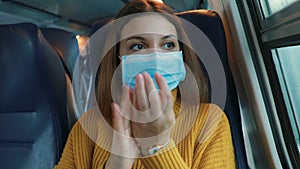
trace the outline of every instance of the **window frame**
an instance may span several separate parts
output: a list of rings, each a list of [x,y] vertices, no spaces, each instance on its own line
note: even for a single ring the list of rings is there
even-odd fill
[[[274,14],[270,15],[269,17],[265,18],[260,4],[260,0],[248,0],[246,1],[236,1],[240,11],[243,22],[243,25],[247,35],[247,39],[251,47],[254,46],[254,40],[251,36],[251,29],[249,28],[249,24],[253,24],[260,49],[260,51],[252,51],[252,55],[255,67],[258,73],[258,77],[260,80],[263,93],[263,96],[271,126],[275,142],[279,157],[283,166],[286,166],[296,168],[300,168],[300,163],[298,147],[293,133],[288,113],[288,110],[285,104],[284,95],[282,91],[278,75],[273,72],[277,72],[272,56],[271,50],[275,48],[300,44],[300,21],[297,21],[297,18],[300,18],[300,7],[300,1],[293,2],[292,4]],[[257,52],[260,52],[266,69],[269,80],[269,84],[263,84],[262,76],[260,75],[259,60]],[[270,85],[274,98],[270,98],[266,92],[264,92],[266,88],[265,85]],[[247,20],[247,14],[244,6],[248,6],[251,15],[252,23]],[[275,102],[276,112],[272,112],[271,103],[270,99],[271,99]],[[279,118],[279,124],[275,120]],[[290,132],[280,132],[282,131],[292,131]],[[287,150],[288,157],[286,154]]]

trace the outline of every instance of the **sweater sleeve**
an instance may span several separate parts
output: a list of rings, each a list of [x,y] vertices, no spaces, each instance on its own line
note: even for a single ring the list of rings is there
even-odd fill
[[[228,120],[225,114],[222,110],[219,109],[220,118],[215,118],[211,121],[217,122],[215,120],[219,121],[216,126],[209,125],[206,127],[210,128],[215,128],[212,133],[207,135],[207,131],[205,135],[205,139],[201,133],[195,148],[193,160],[192,168],[211,169],[234,169],[235,165],[234,150],[232,142],[230,128]]]

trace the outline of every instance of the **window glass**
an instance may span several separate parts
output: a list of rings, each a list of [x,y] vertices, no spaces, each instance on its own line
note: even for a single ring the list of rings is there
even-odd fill
[[[261,5],[263,12],[264,16],[267,17],[268,17],[284,8],[292,4],[292,3],[298,1],[296,0],[260,0]]]
[[[272,56],[280,82],[281,88],[283,92],[284,96],[284,100],[287,107],[292,128],[298,148],[299,152],[300,152],[300,115],[300,59],[300,46],[295,46],[287,47],[272,49]]]

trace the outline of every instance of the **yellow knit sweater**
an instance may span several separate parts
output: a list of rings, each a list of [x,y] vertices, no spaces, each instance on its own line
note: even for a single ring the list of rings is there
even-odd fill
[[[137,158],[134,163],[132,168],[137,169],[192,169],[235,169],[235,163],[233,147],[231,137],[230,127],[226,116],[220,108],[212,104],[202,104],[195,116],[190,116],[180,117],[180,114],[190,114],[191,109],[186,109],[184,113],[180,104],[174,103],[174,110],[176,118],[176,123],[172,132],[172,140],[168,145],[153,156],[142,158]],[[111,137],[103,125],[104,123],[99,120],[99,113],[86,112],[74,126],[70,134],[60,161],[57,166],[53,167],[56,169],[69,169],[73,168],[80,169],[100,169],[104,168],[106,162],[109,157],[110,152],[103,148],[103,145],[111,141],[109,138]],[[190,128],[187,133],[182,136],[183,131],[187,128]]]

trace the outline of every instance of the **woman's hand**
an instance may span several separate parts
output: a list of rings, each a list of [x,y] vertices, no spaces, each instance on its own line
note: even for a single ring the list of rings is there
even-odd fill
[[[121,105],[121,106],[118,105],[114,103],[112,103],[112,116],[113,126],[114,130],[110,156],[106,164],[106,169],[113,169],[115,168],[120,169],[121,165],[124,169],[128,169],[132,168],[132,166],[138,154],[138,148],[136,143],[132,136],[131,130],[130,121],[124,117],[125,113],[130,113],[131,111],[131,105],[129,97],[129,89],[128,87],[124,87],[122,96]]]
[[[163,144],[167,142],[170,138],[171,129],[175,122],[175,116],[173,110],[173,97],[171,92],[164,78],[160,74],[156,73],[155,75],[155,79],[157,83],[160,90],[157,90],[152,79],[148,73],[145,72],[136,76],[136,84],[135,88],[133,92],[133,103],[134,109],[131,116],[132,121],[131,122],[132,133],[139,146],[146,148],[158,144]]]
[[[130,95],[129,87],[124,87],[120,106],[114,103],[112,104],[113,114],[113,126],[115,130],[114,132],[111,153],[106,165],[106,168],[116,168],[119,166],[124,166],[124,168],[131,168],[134,162],[134,158],[125,158],[128,157],[137,157],[139,151],[138,146],[145,148],[147,148],[154,145],[166,143],[170,138],[171,128],[175,122],[175,118],[173,110],[173,96],[166,82],[162,76],[158,74],[155,74],[155,79],[160,90],[156,90],[153,80],[147,72],[136,76],[136,86],[131,96]]]

